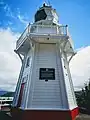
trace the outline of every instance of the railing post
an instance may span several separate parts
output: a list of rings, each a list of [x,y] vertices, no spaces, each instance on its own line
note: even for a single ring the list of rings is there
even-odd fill
[[[68,35],[68,25],[66,25],[66,35]]]
[[[38,32],[38,28],[39,26],[37,24],[36,28],[37,26],[37,34]]]
[[[28,25],[28,34],[30,31],[30,22]]]
[[[64,26],[62,27],[63,31],[63,36],[65,33],[65,27]]]
[[[57,25],[56,29],[57,35],[58,33],[58,27]]]
[[[61,26],[61,33],[63,36],[64,32],[64,26]]]

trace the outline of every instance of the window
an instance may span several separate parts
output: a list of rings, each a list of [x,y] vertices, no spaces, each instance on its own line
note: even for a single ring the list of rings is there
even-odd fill
[[[26,68],[29,66],[30,58],[29,56],[27,59],[26,66]]]
[[[44,80],[42,79],[47,80],[55,80],[55,69],[53,68],[40,68],[39,73],[39,79]]]

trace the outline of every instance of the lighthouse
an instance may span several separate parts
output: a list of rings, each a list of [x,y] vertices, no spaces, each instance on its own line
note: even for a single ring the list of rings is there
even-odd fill
[[[76,103],[76,99],[75,98],[73,85],[69,67],[69,63],[72,58],[75,54],[73,44],[73,42],[68,31],[68,25],[65,25],[59,24],[59,21],[57,13],[55,9],[50,5],[48,5],[44,3],[36,12],[34,17],[34,21],[33,24],[29,24],[20,37],[17,41],[16,44],[16,49],[14,50],[16,54],[20,57],[22,64],[17,84],[13,101],[12,106],[11,113],[12,117],[21,120],[37,120],[35,119],[42,120],[44,119],[49,120],[74,120],[75,118],[78,114],[78,107]]]

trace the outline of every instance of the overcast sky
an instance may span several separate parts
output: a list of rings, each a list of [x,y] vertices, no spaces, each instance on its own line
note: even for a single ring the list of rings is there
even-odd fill
[[[33,22],[34,13],[35,13],[37,9],[43,2],[43,0],[37,0],[33,1],[27,0],[14,0],[16,1],[8,0],[0,0],[0,89],[11,91],[14,91],[15,89],[18,78],[21,65],[21,62],[18,56],[14,53],[15,45],[16,41],[20,35],[22,33],[29,22]],[[57,11],[59,16],[59,20],[61,24],[68,24],[69,26],[69,30],[73,40],[74,41],[75,51],[79,51],[76,53],[78,54],[74,56],[70,63],[70,68],[72,76],[74,86],[75,90],[78,90],[84,86],[84,83],[88,83],[87,82],[90,77],[90,40],[89,36],[90,32],[90,16],[89,9],[90,4],[89,0],[74,0],[76,1],[70,0],[51,0],[51,3],[53,6]]]

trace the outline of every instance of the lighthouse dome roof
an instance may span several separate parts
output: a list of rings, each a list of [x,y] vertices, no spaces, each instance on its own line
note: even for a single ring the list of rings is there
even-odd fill
[[[34,19],[35,19],[35,22],[39,22],[39,23],[43,21],[43,23],[53,23],[58,24],[58,16],[55,9],[51,7],[53,6],[49,5],[48,5],[44,3],[42,7],[41,7],[36,11]]]

